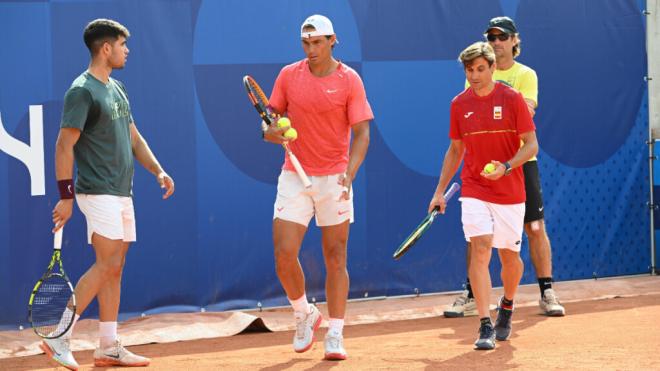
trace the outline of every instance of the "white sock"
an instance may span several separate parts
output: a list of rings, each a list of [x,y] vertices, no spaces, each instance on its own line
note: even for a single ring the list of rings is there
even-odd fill
[[[309,312],[309,304],[306,297],[306,294],[303,294],[300,298],[293,300],[289,299],[290,302],[295,312],[306,314],[310,313]]]
[[[328,320],[328,328],[329,326],[328,332],[337,335],[342,335],[343,331],[344,323],[344,319],[330,318]]]
[[[74,315],[73,311],[67,307],[64,312],[58,325],[56,329],[58,333],[62,332],[70,322],[71,316],[73,316],[73,322],[69,328],[62,336],[63,338],[70,339],[75,325],[80,316],[77,314]]]
[[[76,314],[75,313],[73,322],[71,326],[65,335],[69,338],[72,336],[73,329],[80,317],[80,315]]]
[[[117,322],[116,321],[112,322],[99,322],[99,336],[100,336],[99,340],[100,348],[106,348],[113,345],[117,339]]]

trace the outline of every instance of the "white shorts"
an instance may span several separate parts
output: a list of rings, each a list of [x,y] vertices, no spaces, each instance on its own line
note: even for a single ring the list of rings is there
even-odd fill
[[[521,247],[521,240],[524,223],[525,203],[513,204],[497,204],[484,201],[475,198],[463,197],[459,199],[462,203],[462,222],[466,240],[470,242],[470,237],[486,235],[493,235],[492,245],[496,248],[504,248],[519,252]]]
[[[92,245],[92,235],[96,233],[101,236],[113,240],[121,240],[127,242],[132,242],[136,241],[136,229],[133,202],[131,197],[125,197],[110,195],[98,195],[76,194],[76,200],[80,209],[86,218],[88,243]]]
[[[354,221],[352,188],[349,200],[339,199],[344,189],[338,182],[339,174],[323,176],[309,176],[313,186],[307,191],[295,172],[283,170],[278,178],[277,196],[275,201],[273,219],[277,218],[307,226],[312,217],[315,216],[317,226],[321,227],[341,224],[347,220]]]

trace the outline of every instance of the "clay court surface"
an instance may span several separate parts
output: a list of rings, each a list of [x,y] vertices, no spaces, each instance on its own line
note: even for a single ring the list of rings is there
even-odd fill
[[[476,317],[449,319],[438,316],[443,309],[436,304],[450,302],[453,296],[447,295],[355,302],[348,307],[353,313],[345,330],[345,343],[350,359],[342,362],[324,361],[322,339],[325,333],[325,327],[317,333],[317,342],[311,350],[297,355],[291,349],[292,330],[288,330],[290,314],[283,309],[251,314],[264,319],[252,325],[251,329],[275,328],[274,332],[243,332],[237,335],[166,343],[131,346],[132,351],[152,358],[151,370],[214,370],[237,369],[282,370],[331,369],[429,369],[539,369],[660,370],[660,278],[649,276],[614,280],[569,282],[556,285],[565,298],[565,305],[568,315],[562,318],[551,318],[540,315],[534,302],[536,293],[534,285],[522,288],[520,304],[514,316],[514,328],[511,340],[499,343],[494,351],[473,351],[472,346],[478,326]],[[43,354],[0,358],[0,370],[53,370],[55,366]],[[91,349],[74,353],[83,369],[93,369]],[[125,332],[136,335],[127,325]],[[578,299],[585,294],[588,299]],[[406,317],[415,319],[398,320]]]

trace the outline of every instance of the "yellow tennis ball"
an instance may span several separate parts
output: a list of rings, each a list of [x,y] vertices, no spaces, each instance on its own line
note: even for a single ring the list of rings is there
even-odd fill
[[[489,163],[485,165],[483,171],[484,173],[489,174],[495,171],[496,168],[495,168],[494,164],[490,163]]]
[[[296,140],[298,135],[296,129],[292,128],[290,128],[284,133],[284,137],[290,140]]]
[[[290,128],[291,124],[290,120],[286,117],[282,117],[278,119],[277,123],[277,127],[280,128],[289,126]]]

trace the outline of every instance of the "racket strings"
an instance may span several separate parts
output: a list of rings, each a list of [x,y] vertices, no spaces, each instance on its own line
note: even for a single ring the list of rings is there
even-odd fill
[[[267,115],[270,119],[274,121],[278,118],[276,114],[273,111],[272,107],[270,106],[268,98],[258,84],[250,77],[246,78],[248,90],[250,91],[251,99],[256,100],[256,104],[260,105],[265,115]]]
[[[263,91],[260,87],[253,79],[249,78],[248,79],[248,85],[251,91],[255,97],[259,102],[261,104],[265,107],[269,106],[269,101]]]
[[[31,310],[31,319],[33,327],[38,334],[47,337],[58,337],[66,331],[73,319],[74,313],[71,309],[67,310],[72,295],[71,286],[62,276],[57,275],[53,275],[46,278],[38,289],[33,300]]]

